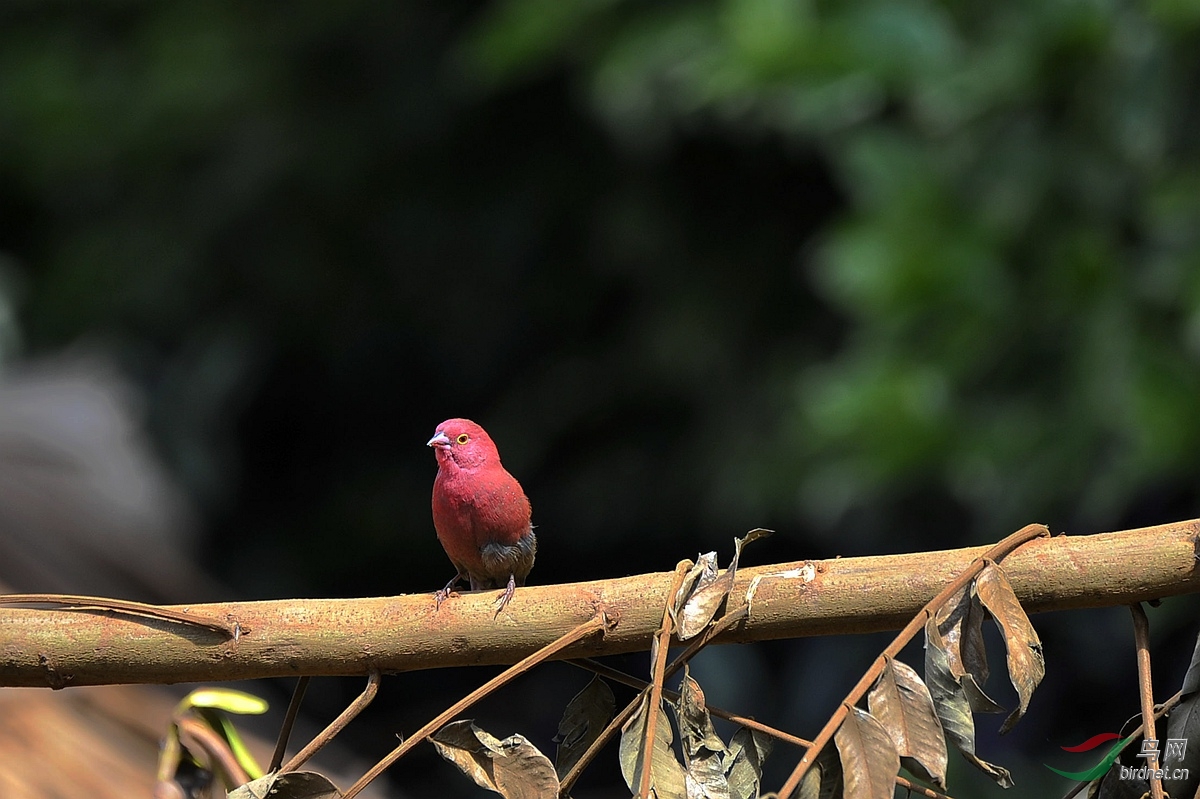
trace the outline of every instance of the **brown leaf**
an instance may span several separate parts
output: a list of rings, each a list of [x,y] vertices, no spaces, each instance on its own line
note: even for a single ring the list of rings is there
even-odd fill
[[[686,799],[685,773],[671,748],[672,736],[669,719],[660,705],[656,710],[658,716],[650,765],[652,773],[651,787],[656,799]],[[643,746],[648,716],[649,697],[644,695],[638,710],[623,727],[619,747],[619,757],[622,774],[629,788],[636,792],[639,788],[645,761]]]
[[[474,725],[470,719],[448,723],[430,738],[438,752],[479,785],[508,799],[556,799],[559,788],[558,778],[548,758],[522,736],[516,735],[500,740]]]
[[[757,528],[750,531],[742,538],[735,538],[735,553],[728,569],[717,577],[715,552],[701,556],[704,565],[690,590],[685,592],[682,587],[676,595],[674,608],[677,612],[672,616],[675,620],[678,638],[686,640],[702,632],[711,622],[732,588],[736,574],[742,548],[748,543],[771,534],[768,530]],[[689,585],[687,578],[683,585]],[[688,579],[693,575],[689,572]]]
[[[935,619],[930,619],[926,624],[925,681],[929,689],[934,708],[941,724],[945,736],[962,754],[965,758],[1004,788],[1012,787],[1013,783],[1009,771],[976,757],[974,741],[975,731],[971,707],[959,681],[953,673],[946,645],[939,632]]]
[[[492,776],[490,759],[483,756],[484,746],[474,734],[475,726],[472,720],[461,720],[446,724],[429,739],[442,756],[453,763],[476,783],[495,792],[495,784]]]
[[[692,755],[706,749],[711,752],[725,752],[727,747],[717,734],[706,706],[704,693],[697,682],[690,675],[690,668],[685,665],[684,676],[681,683],[679,700],[675,705],[680,728],[680,734],[685,754]]]
[[[736,732],[731,740],[724,762],[726,777],[732,799],[755,799],[759,794],[763,763],[772,750],[772,739],[760,732],[746,728],[741,728]]]
[[[681,623],[680,617],[687,603],[696,592],[712,584],[718,577],[717,555],[714,550],[700,555],[684,577],[672,600],[669,614],[677,631]]]
[[[227,799],[282,799],[339,799],[342,795],[330,781],[322,775],[312,772],[289,772],[284,774],[272,773],[239,787],[228,793]]]
[[[845,799],[893,799],[895,786],[894,781],[900,769],[899,757],[891,738],[881,723],[868,713],[856,707],[850,707],[847,715],[838,729],[834,738],[840,757],[843,774]]]
[[[685,776],[685,784],[686,794],[689,799],[732,799],[720,754],[703,749],[699,755],[686,757],[687,765]]]
[[[867,695],[869,711],[884,727],[891,737],[900,757],[910,771],[944,788],[947,762],[946,741],[929,691],[912,668],[891,658],[886,658],[884,670]]]
[[[1010,679],[1018,694],[1019,704],[1006,719],[1000,729],[1001,734],[1008,732],[1026,712],[1033,693],[1045,674],[1045,665],[1040,641],[1003,571],[995,563],[989,563],[975,581],[976,591],[981,601],[996,621],[1002,632],[1007,651],[1007,662]]]
[[[968,585],[956,592],[939,610],[937,615],[939,631],[943,637],[950,660],[951,668],[956,678],[968,673],[973,676],[975,684],[981,686],[986,683],[989,673],[982,627],[986,614],[975,591]]]
[[[717,734],[706,706],[704,694],[697,682],[691,677],[687,665],[681,685],[679,700],[675,705],[686,766],[685,783],[689,797],[702,797],[706,799],[730,799],[730,791],[723,760],[726,750],[724,743]]]
[[[843,778],[841,764],[837,750],[834,746],[828,745],[822,749],[801,781],[795,794],[796,799],[843,799]],[[774,793],[768,795],[768,797],[775,797]]]
[[[596,739],[614,715],[615,699],[611,689],[599,676],[595,676],[587,686],[569,702],[560,721],[555,739],[558,744],[556,756],[556,771],[560,778],[568,772]]]
[[[821,799],[822,781],[823,773],[820,764],[814,763],[805,774],[800,783],[797,789],[796,794],[797,799]]]
[[[494,773],[499,793],[506,799],[558,799],[559,783],[554,767],[548,758],[530,742],[521,735],[513,735],[501,741],[492,739],[495,745],[488,745],[493,752]]]

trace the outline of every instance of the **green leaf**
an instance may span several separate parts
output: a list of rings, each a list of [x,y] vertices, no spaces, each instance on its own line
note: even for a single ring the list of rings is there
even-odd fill
[[[257,715],[265,713],[269,707],[266,701],[253,695],[232,689],[216,688],[204,688],[194,690],[183,699],[177,708],[177,714],[191,708],[213,708],[240,715]]]

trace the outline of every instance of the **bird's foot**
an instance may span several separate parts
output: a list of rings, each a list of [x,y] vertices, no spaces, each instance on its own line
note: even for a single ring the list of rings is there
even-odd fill
[[[506,588],[496,603],[495,617],[498,617],[515,594],[515,575],[511,575]]]
[[[460,575],[456,575],[452,580],[448,582],[444,588],[435,592],[435,613],[439,610],[442,603],[451,597],[455,597],[459,596],[458,592],[454,590],[461,577]]]
[[[459,593],[454,590],[441,589],[435,592],[435,613],[439,610],[442,603],[451,597],[458,597]]]

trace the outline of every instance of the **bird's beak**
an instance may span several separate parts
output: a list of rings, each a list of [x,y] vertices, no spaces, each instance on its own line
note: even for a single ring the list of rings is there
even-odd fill
[[[427,442],[427,446],[434,447],[442,447],[450,445],[450,441],[446,434],[440,431]]]

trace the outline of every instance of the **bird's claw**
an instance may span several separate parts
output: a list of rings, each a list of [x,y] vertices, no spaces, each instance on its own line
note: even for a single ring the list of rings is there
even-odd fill
[[[435,613],[439,610],[442,603],[451,597],[457,597],[460,595],[456,590],[441,589],[435,592]]]
[[[515,594],[515,576],[510,574],[510,578],[506,587],[496,604],[495,617],[498,617]]]
[[[442,603],[451,597],[455,597],[459,596],[458,592],[454,590],[456,585],[461,578],[461,574],[456,574],[454,578],[447,583],[444,588],[435,592],[435,613],[439,610]]]

